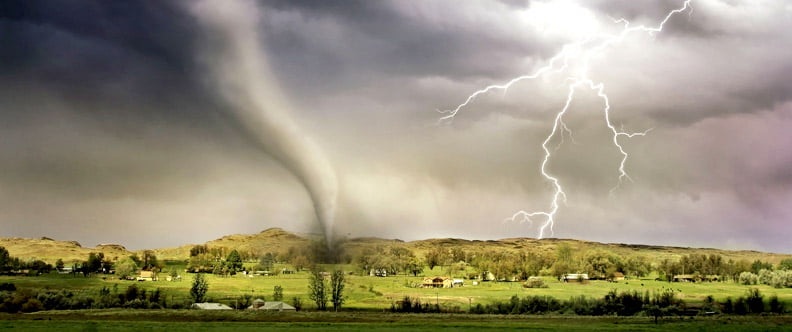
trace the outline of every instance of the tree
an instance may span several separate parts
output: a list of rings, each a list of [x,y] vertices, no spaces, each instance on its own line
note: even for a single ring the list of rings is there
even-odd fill
[[[314,301],[317,307],[317,310],[326,310],[327,306],[328,297],[326,284],[324,278],[322,274],[318,269],[313,269],[311,273],[309,284],[309,298]]]
[[[280,285],[276,285],[275,287],[274,285],[273,296],[273,300],[276,301],[282,301],[283,297],[283,289]]]
[[[190,294],[193,299],[195,303],[200,303],[205,301],[206,294],[208,290],[208,283],[205,279],[203,273],[199,273],[195,275],[190,292]]]
[[[242,260],[240,255],[237,250],[232,250],[228,255],[226,258],[226,264],[229,269],[233,272],[235,272],[242,268]]]
[[[407,265],[406,270],[414,276],[417,276],[418,274],[423,272],[423,270],[424,262],[419,259],[420,258],[415,257],[411,257]]]
[[[207,245],[196,245],[190,249],[190,257],[197,256],[203,254],[207,254],[209,250]]]
[[[161,266],[153,250],[145,250],[143,253],[142,264],[141,266],[143,270],[149,270],[158,272]]]
[[[783,260],[778,264],[778,269],[781,270],[792,270],[792,258],[788,258]]]
[[[64,268],[64,264],[63,260],[59,258],[56,262],[56,269],[59,271],[63,271]]]
[[[129,257],[127,257],[116,263],[116,274],[119,278],[123,279],[132,275],[137,271],[138,267],[134,261],[134,260]]]
[[[447,255],[443,248],[439,246],[429,251],[426,255],[426,262],[430,269],[430,270],[439,265],[444,265]]]
[[[10,255],[6,248],[2,247],[0,247],[0,272],[2,272],[6,271],[10,269],[10,265],[11,259]]]
[[[171,281],[176,281],[179,277],[179,275],[177,269],[173,268],[170,273]]]
[[[256,266],[257,270],[270,271],[272,271],[274,266],[274,261],[275,261],[273,256],[272,253],[267,253],[263,256],[262,256],[257,267]]]
[[[760,270],[764,269],[771,270],[773,269],[772,264],[768,262],[763,262],[759,260],[755,260],[751,265],[751,270],[754,274],[758,274]]]
[[[89,253],[88,259],[83,267],[84,272],[90,273],[94,273],[98,271],[102,268],[102,262],[104,259],[104,254],[100,252],[101,253]]]
[[[294,268],[298,271],[302,270],[310,264],[309,260],[308,259],[305,255],[299,255],[295,257],[294,257],[291,262]]]
[[[334,310],[336,311],[340,308],[344,301],[343,291],[345,286],[345,279],[343,271],[337,270],[332,274],[331,279],[331,298],[333,305]]]

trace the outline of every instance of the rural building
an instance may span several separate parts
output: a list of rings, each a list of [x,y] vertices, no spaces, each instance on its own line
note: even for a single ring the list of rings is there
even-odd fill
[[[191,309],[210,310],[232,310],[232,308],[224,304],[219,303],[215,303],[206,302],[202,303],[195,303],[191,305]]]
[[[183,278],[179,275],[178,275],[175,277],[169,275],[169,276],[166,277],[166,281],[181,281],[182,279]]]
[[[675,275],[672,280],[675,282],[697,282],[706,281],[710,282],[715,281],[720,281],[720,277],[716,275],[710,275],[704,276],[702,275],[685,274],[681,275]]]
[[[388,273],[386,269],[371,269],[369,275],[369,276],[386,277],[387,277]]]
[[[157,279],[156,273],[153,271],[140,271],[140,273],[136,279],[138,281],[156,281]]]
[[[566,274],[562,277],[562,281],[566,282],[573,281],[582,281],[589,280],[589,278],[588,274],[584,273],[580,273],[578,274]]]
[[[283,268],[280,272],[282,274],[294,274],[295,272],[296,271],[285,269],[287,268]]]
[[[247,308],[249,310],[280,311],[278,312],[287,311],[296,311],[296,308],[286,303],[279,301],[265,301],[261,299],[254,300],[252,305]]]
[[[445,277],[438,276],[434,277],[427,277],[423,279],[422,286],[424,288],[451,288],[454,286],[453,281],[450,277]]]
[[[611,280],[616,281],[621,281],[625,280],[625,276],[623,273],[619,272],[614,272]]]

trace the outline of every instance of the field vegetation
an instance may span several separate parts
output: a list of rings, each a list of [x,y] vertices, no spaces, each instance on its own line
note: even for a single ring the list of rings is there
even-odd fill
[[[749,315],[765,330],[773,330],[777,321],[786,321],[792,299],[792,256],[754,252],[595,243],[572,240],[509,239],[498,241],[474,241],[443,239],[408,242],[367,238],[341,241],[330,249],[317,239],[272,229],[252,236],[234,235],[203,244],[167,249],[128,251],[113,246],[113,257],[100,250],[90,250],[77,260],[69,250],[62,258],[49,251],[60,242],[53,240],[30,240],[54,242],[37,256],[15,256],[16,248],[0,249],[0,312],[17,313],[0,318],[18,327],[35,328],[40,323],[24,321],[37,313],[78,329],[89,323],[72,321],[73,317],[100,321],[105,314],[113,319],[132,320],[137,309],[155,316],[164,311],[174,313],[173,320],[198,320],[193,327],[210,330],[218,328],[205,317],[246,322],[269,321],[274,329],[293,330],[296,325],[277,325],[284,321],[304,321],[303,329],[320,328],[322,322],[331,321],[339,329],[377,329],[373,319],[391,320],[390,329],[420,330],[411,315],[420,314],[432,330],[493,328],[494,317],[522,316],[527,320],[500,322],[503,329],[554,324],[563,316],[637,317],[641,320],[567,320],[569,329],[604,330],[644,330],[648,321],[673,325],[682,317],[697,319],[678,329],[705,329],[718,322],[714,317]],[[300,311],[273,317],[235,311],[194,316],[191,311],[182,311],[195,302],[219,302],[243,310],[255,300],[285,301]],[[449,324],[438,316],[451,314],[460,325]],[[434,279],[447,281],[446,287],[427,287]],[[177,330],[187,325],[177,326],[162,322],[159,327]],[[330,317],[322,310],[341,311]],[[139,328],[154,323],[144,319]],[[255,326],[240,322],[239,329]],[[364,316],[351,319],[354,312]],[[20,239],[4,243],[23,243]]]

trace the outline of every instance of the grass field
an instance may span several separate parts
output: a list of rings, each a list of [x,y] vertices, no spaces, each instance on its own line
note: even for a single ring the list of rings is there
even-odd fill
[[[778,289],[766,285],[746,286],[731,282],[697,283],[671,283],[652,280],[631,280],[614,283],[603,281],[591,281],[587,283],[563,283],[551,278],[544,278],[549,288],[526,289],[518,282],[484,282],[475,286],[467,279],[464,287],[445,289],[427,289],[413,287],[422,281],[422,277],[403,276],[377,277],[348,275],[345,294],[347,298],[344,307],[363,310],[383,310],[389,308],[392,303],[408,296],[421,299],[423,303],[438,303],[444,307],[457,307],[466,312],[469,305],[482,304],[508,300],[512,295],[547,295],[563,300],[582,295],[600,298],[611,290],[649,292],[668,287],[676,291],[678,296],[691,305],[700,302],[710,294],[720,301],[741,296],[751,287],[758,288],[766,297],[777,295],[783,302],[792,303],[792,288]],[[191,285],[192,275],[182,273],[184,280],[176,282],[161,281],[153,282],[139,282],[77,276],[53,274],[35,277],[16,277],[0,276],[0,283],[11,282],[22,288],[51,289],[66,289],[88,295],[97,295],[102,286],[122,292],[130,285],[135,284],[140,287],[151,290],[158,288],[163,291],[170,303],[189,302],[189,289]],[[271,299],[274,286],[283,286],[285,302],[291,302],[292,297],[301,297],[306,309],[314,307],[308,298],[308,273],[302,272],[296,274],[272,276],[258,276],[252,277],[241,275],[225,277],[207,274],[209,286],[208,296],[213,301],[231,303],[244,294]],[[437,267],[434,271],[425,271],[424,275],[444,275]],[[184,266],[176,264],[167,266],[165,271]],[[345,270],[354,271],[353,266],[344,266]]]
[[[702,318],[668,319],[656,325],[647,317],[604,317],[492,315],[444,314],[387,314],[371,312],[338,313],[324,312],[274,313],[260,312],[204,312],[185,310],[133,310],[113,309],[109,310],[94,310],[41,312],[30,314],[0,315],[0,329],[11,329],[45,331],[165,331],[249,331],[266,329],[270,331],[443,331],[507,330],[552,331],[760,331],[789,331],[792,327],[792,316],[711,317]]]

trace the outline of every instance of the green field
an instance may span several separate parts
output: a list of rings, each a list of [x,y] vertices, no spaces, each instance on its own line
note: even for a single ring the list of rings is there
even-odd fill
[[[492,315],[444,314],[387,314],[372,312],[345,312],[341,313],[321,312],[278,313],[256,312],[203,312],[187,310],[134,310],[112,309],[108,310],[96,310],[41,312],[30,314],[0,315],[0,329],[11,329],[45,331],[136,331],[147,330],[190,331],[249,331],[266,329],[272,331],[426,331],[522,330],[543,331],[789,331],[792,325],[792,316],[712,317],[701,318],[667,319],[656,325],[645,317],[604,317]]]
[[[608,291],[654,291],[664,288],[671,288],[677,292],[677,296],[694,305],[710,294],[719,301],[744,295],[749,288],[758,288],[766,298],[775,294],[783,302],[792,303],[792,288],[779,289],[764,285],[745,286],[733,282],[669,283],[651,279],[622,281],[614,283],[603,281],[592,281],[582,284],[573,282],[565,283],[549,278],[545,278],[548,288],[526,289],[518,282],[483,282],[475,286],[467,279],[464,287],[445,289],[429,289],[414,287],[422,281],[422,277],[404,276],[376,277],[353,275],[347,275],[345,308],[363,310],[386,310],[394,302],[408,296],[421,299],[423,303],[438,303],[445,308],[457,307],[462,311],[467,311],[469,305],[482,304],[508,300],[512,295],[547,295],[563,300],[582,295],[601,299]],[[67,289],[79,294],[96,295],[103,286],[121,292],[133,284],[148,290],[161,289],[169,303],[185,303],[189,301],[189,290],[193,275],[182,273],[183,280],[175,282],[162,281],[144,282],[117,280],[110,278],[63,275],[55,273],[36,277],[16,277],[0,276],[0,283],[11,282],[21,288],[50,289]],[[284,300],[290,303],[293,297],[300,297],[306,309],[310,310],[313,306],[308,298],[308,273],[300,272],[292,275],[261,276],[245,276],[240,274],[227,277],[207,274],[209,285],[208,297],[212,301],[233,304],[239,297],[248,294],[257,297],[271,298],[274,286],[279,285],[284,288]],[[425,271],[424,275],[444,275],[437,267],[434,271]],[[165,271],[183,266],[178,264],[166,266]],[[353,266],[342,266],[348,271],[354,271]]]

